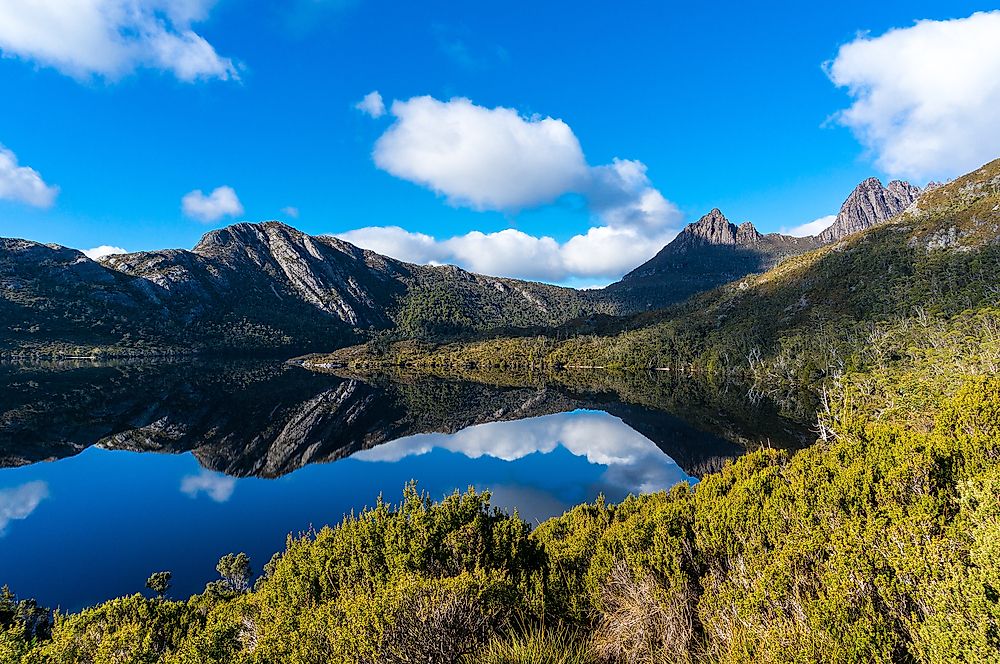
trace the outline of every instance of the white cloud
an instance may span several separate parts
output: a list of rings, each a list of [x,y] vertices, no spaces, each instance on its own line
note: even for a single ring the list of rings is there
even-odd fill
[[[875,156],[879,166],[893,175],[915,178],[947,178],[969,171],[1000,155],[1000,124],[996,110],[1000,107],[1000,11],[980,12],[966,18],[942,21],[923,20],[908,28],[895,29],[875,38],[864,35],[841,47],[835,59],[828,66],[828,74],[836,85],[846,87],[855,102],[835,117],[851,129]]]
[[[180,491],[194,499],[204,492],[213,502],[224,503],[230,499],[234,491],[236,482],[234,478],[203,470],[199,474],[186,476],[182,478]]]
[[[286,206],[281,209],[281,212],[290,217],[296,219],[300,216],[300,212],[298,208],[294,206]]]
[[[0,50],[7,55],[17,56],[49,66],[77,78],[86,78],[92,75],[117,78],[141,66],[170,72],[180,80],[188,82],[200,79],[238,79],[237,69],[232,60],[219,55],[211,44],[191,29],[193,24],[206,19],[216,0],[4,0],[0,5]]]
[[[59,191],[57,187],[46,184],[39,173],[32,168],[19,165],[16,155],[10,150],[0,144],[0,199],[6,199],[26,203],[33,206],[46,208],[52,205]]]
[[[97,260],[104,257],[112,255],[129,253],[128,251],[119,247],[107,245],[101,245],[93,248],[81,250],[83,254],[92,260]]]
[[[781,233],[797,237],[804,237],[815,236],[832,225],[836,219],[836,215],[827,215],[789,229],[782,228]]]
[[[219,186],[206,196],[200,189],[188,193],[182,199],[182,210],[188,216],[203,222],[213,222],[225,216],[233,217],[243,213],[244,209],[233,188],[226,186]]]
[[[448,251],[440,242],[430,235],[408,231],[398,226],[367,227],[336,234],[340,238],[361,247],[408,262],[423,264],[438,264],[450,262]]]
[[[379,118],[386,114],[386,110],[382,95],[377,91],[373,91],[365,95],[361,101],[355,104],[355,108],[373,118]]]
[[[653,188],[647,174],[647,166],[640,161],[615,158],[612,164],[591,168],[589,174],[589,182],[583,191],[593,209],[609,226],[657,230],[679,222],[682,216],[674,204],[666,200],[658,190]]]
[[[444,102],[425,96],[392,103],[391,111],[397,121],[376,141],[373,156],[378,167],[400,178],[425,186],[446,197],[449,203],[479,210],[517,210],[549,203],[569,192],[578,191],[587,178],[588,170],[579,141],[565,122],[548,117],[525,118],[512,109],[500,107],[491,109],[475,105],[469,99],[459,98]]]
[[[373,154],[376,165],[396,176],[427,187],[444,196],[450,204],[476,209],[512,212],[551,203],[567,194],[580,194],[593,214],[594,226],[562,243],[549,236],[534,236],[512,228],[490,233],[477,232],[441,239],[395,227],[368,227],[337,235],[343,239],[390,256],[416,263],[452,263],[486,274],[558,281],[575,278],[613,280],[653,256],[675,233],[683,215],[652,186],[643,162],[621,159],[596,167],[588,165],[577,137],[564,121],[547,117],[524,117],[511,108],[483,108],[462,97],[443,102],[426,96],[393,102],[391,110],[397,121],[377,140]]]
[[[577,235],[562,243],[550,237],[536,237],[515,229],[507,229],[493,233],[473,232],[440,240],[426,234],[410,232],[398,227],[368,227],[337,234],[340,238],[359,246],[405,261],[421,264],[456,264],[475,272],[491,275],[559,282],[574,278],[601,279],[607,284],[653,256],[676,235],[676,231],[667,229],[660,233],[645,234],[636,229],[601,226],[590,228],[585,234]]]
[[[49,494],[48,485],[42,481],[34,481],[16,487],[0,490],[0,536],[4,535],[7,527],[12,520],[22,520],[28,517]]]

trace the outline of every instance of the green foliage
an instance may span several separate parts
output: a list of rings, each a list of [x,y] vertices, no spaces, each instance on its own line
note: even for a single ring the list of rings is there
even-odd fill
[[[172,578],[172,573],[168,571],[162,571],[160,572],[155,572],[146,580],[146,587],[155,593],[158,597],[163,597],[169,589]]]
[[[218,562],[216,569],[221,576],[221,580],[212,584],[210,589],[226,593],[246,593],[250,588],[253,574],[249,557],[244,552],[238,554],[226,554]]]
[[[127,596],[56,620],[50,637],[29,626],[9,591],[0,593],[0,656],[28,662],[347,662],[726,662],[1000,662],[1000,377],[1000,326],[995,278],[1000,255],[992,220],[1000,193],[1000,161],[931,193],[917,212],[842,244],[787,262],[771,272],[690,305],[686,312],[639,317],[633,329],[571,339],[524,337],[503,342],[512,355],[498,361],[488,346],[411,344],[387,346],[430,366],[460,363],[472,356],[501,366],[587,362],[634,368],[679,363],[690,369],[740,367],[770,386],[801,380],[817,388],[822,439],[795,454],[764,449],[749,453],[697,484],[608,505],[602,500],[575,508],[537,528],[491,507],[488,494],[471,491],[434,502],[410,485],[396,507],[382,501],[333,527],[287,539],[285,550],[268,564],[252,591],[246,556],[227,556],[219,563],[220,589],[178,603]],[[386,361],[355,349],[357,361]]]

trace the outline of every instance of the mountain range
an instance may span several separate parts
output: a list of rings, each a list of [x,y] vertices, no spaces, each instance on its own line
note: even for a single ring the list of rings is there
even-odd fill
[[[848,373],[863,381],[874,375],[895,382],[874,386],[867,383],[854,398],[855,405],[872,400],[874,394],[898,393],[904,396],[894,406],[905,411],[914,393],[926,391],[922,398],[931,403],[954,386],[940,376],[993,374],[1000,359],[998,267],[1000,263],[1000,158],[949,183],[927,189],[904,212],[887,221],[784,261],[766,272],[746,276],[694,297],[677,306],[617,319],[614,323],[582,333],[558,330],[544,336],[512,335],[444,343],[394,343],[387,347],[357,346],[306,361],[321,366],[340,365],[362,370],[399,365],[471,372],[493,369],[592,368],[683,370],[716,375],[737,375],[777,390],[787,385],[840,385],[836,379]]]
[[[712,289],[752,273],[765,272],[786,259],[834,242],[884,222],[899,214],[917,199],[922,190],[906,182],[895,180],[884,187],[877,178],[869,178],[858,185],[846,199],[832,224],[816,236],[798,237],[776,233],[761,234],[750,221],[734,226],[717,207],[686,228],[654,257],[605,289],[606,297],[625,310],[636,311],[662,308],[685,300],[696,293]]]
[[[920,189],[896,180],[885,187],[873,177],[860,184],[846,200],[834,224],[818,236],[805,238],[759,233],[749,221],[736,227],[717,208],[686,228],[654,257],[605,289],[589,291],[471,273],[454,266],[415,265],[383,256],[330,236],[309,236],[280,222],[240,223],[207,233],[192,250],[164,250],[112,255],[95,262],[77,250],[18,239],[0,239],[0,356],[49,355],[156,355],[210,351],[294,353],[339,348],[385,333],[395,338],[432,339],[479,332],[547,328],[597,314],[624,315],[679,303],[694,294],[770,268],[784,260],[889,219],[912,203]]]

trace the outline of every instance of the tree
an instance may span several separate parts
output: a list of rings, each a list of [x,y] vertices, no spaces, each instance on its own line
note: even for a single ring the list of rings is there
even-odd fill
[[[220,559],[216,569],[222,578],[224,588],[232,592],[241,593],[249,591],[252,574],[250,559],[245,553],[241,552],[237,554],[227,554]]]
[[[173,574],[169,571],[162,571],[156,572],[150,575],[146,582],[146,587],[155,593],[162,599],[169,589]]]

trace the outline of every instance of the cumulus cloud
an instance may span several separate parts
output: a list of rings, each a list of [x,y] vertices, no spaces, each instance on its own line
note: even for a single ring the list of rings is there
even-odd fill
[[[82,250],[82,253],[92,260],[97,260],[106,256],[129,253],[128,251],[120,247],[105,245],[101,245],[93,248]]]
[[[300,212],[298,208],[294,206],[285,206],[280,211],[289,217],[297,219],[300,215]]]
[[[237,68],[231,59],[219,55],[211,44],[192,29],[192,24],[205,20],[216,0],[46,0],[6,0],[0,4],[0,51],[45,65],[77,78],[85,78],[94,75],[115,79],[141,67],[163,70],[186,82],[202,79],[238,79]]]
[[[634,228],[594,227],[561,243],[548,236],[534,236],[515,229],[507,229],[492,233],[476,231],[443,239],[394,227],[368,227],[336,234],[340,238],[359,246],[409,262],[421,264],[456,264],[475,272],[492,275],[558,282],[574,278],[603,280],[605,285],[653,256],[676,235],[676,230],[666,229],[661,233],[645,234]]]
[[[225,503],[230,499],[234,491],[236,482],[234,478],[204,470],[198,474],[183,477],[181,483],[181,492],[194,499],[203,493],[213,501],[219,503]]]
[[[835,59],[827,65],[828,75],[836,85],[847,88],[854,102],[835,117],[852,130],[873,153],[879,166],[890,174],[913,178],[949,178],[975,168],[1000,155],[1000,123],[996,114],[1000,104],[1000,11],[978,12],[967,18],[940,21],[922,20],[907,28],[894,29],[878,37],[863,35],[841,47]]]
[[[548,117],[524,118],[513,109],[501,107],[491,109],[475,105],[468,99],[458,98],[443,102],[428,96],[393,102],[391,110],[396,122],[376,141],[373,156],[378,167],[400,178],[425,186],[446,197],[449,203],[479,210],[516,210],[548,203],[578,188],[587,175],[587,168],[579,141],[565,122]]]
[[[43,208],[49,207],[53,204],[58,193],[58,188],[45,183],[41,176],[35,169],[20,165],[14,152],[0,145],[0,199],[12,200]]]
[[[376,165],[387,172],[435,191],[453,205],[508,213],[549,204],[570,193],[581,196],[592,213],[593,227],[563,242],[547,236],[535,236],[511,228],[492,233],[474,232],[442,239],[396,227],[366,227],[337,235],[355,244],[408,261],[422,263],[455,263],[471,270],[490,274],[556,281],[577,278],[612,280],[654,255],[674,235],[683,215],[651,183],[644,163],[620,158],[601,166],[589,166],[577,137],[563,120],[537,116],[526,117],[507,107],[485,108],[463,98],[442,101],[427,96],[392,102],[391,111],[396,120],[376,142],[373,155]]]
[[[789,229],[782,229],[782,233],[796,237],[804,237],[815,236],[832,225],[836,219],[836,215],[827,215]]]
[[[34,481],[16,487],[0,490],[0,536],[4,535],[10,522],[14,520],[22,520],[30,516],[42,501],[49,496],[48,485],[42,481]]]
[[[195,190],[185,195],[182,199],[182,209],[185,215],[203,222],[210,223],[218,220],[225,216],[233,217],[243,213],[244,209],[233,188],[226,186],[220,186],[213,190],[209,195],[205,195],[202,190]]]
[[[371,92],[364,96],[362,100],[355,104],[355,108],[361,111],[372,118],[378,118],[383,116],[386,112],[384,101],[380,93],[376,90]]]

